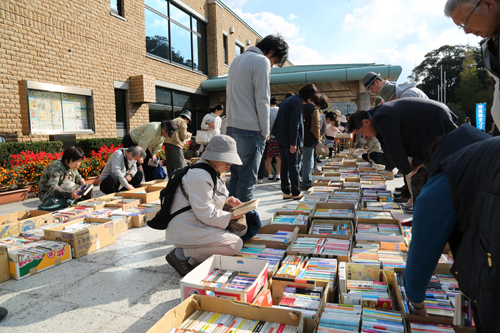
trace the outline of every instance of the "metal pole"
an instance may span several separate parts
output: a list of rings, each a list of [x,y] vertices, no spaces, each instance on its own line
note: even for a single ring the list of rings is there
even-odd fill
[[[440,89],[443,89],[443,69],[441,64],[440,80]],[[443,97],[442,90],[441,91],[441,98],[440,102],[444,101],[443,100]]]
[[[438,92],[437,90],[438,94],[438,102],[441,102],[440,96],[441,90],[440,85],[438,85]]]
[[[444,92],[444,104],[446,104],[446,91],[447,85],[446,74],[446,70],[444,73],[444,88],[443,86],[444,90],[443,88]]]

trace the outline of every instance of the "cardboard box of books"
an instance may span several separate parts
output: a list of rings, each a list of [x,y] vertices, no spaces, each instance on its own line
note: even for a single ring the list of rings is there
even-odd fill
[[[356,229],[356,240],[376,241],[399,242],[404,242],[404,235],[401,224],[398,220],[394,219],[358,219]]]
[[[160,184],[169,182],[167,181],[169,180],[158,179],[150,181],[144,182],[143,181],[140,185],[141,187],[145,187]],[[166,187],[166,184],[165,185]]]
[[[232,299],[245,302],[252,302],[263,286],[267,283],[268,269],[267,261],[238,257],[234,257],[217,255],[213,255],[195,268],[180,281],[181,294],[183,300],[192,295],[206,295]]]
[[[394,178],[394,173],[391,171],[379,171],[380,174],[387,180],[393,180]]]
[[[348,239],[336,238],[335,236],[319,235],[299,234],[287,250],[287,255],[293,255],[310,256],[322,258],[336,258],[340,261],[349,261],[352,250],[352,240]]]
[[[239,257],[251,258],[261,260],[268,261],[268,278],[270,279],[275,273],[279,267],[282,261],[286,254],[286,249],[278,249],[271,246],[267,246],[262,244],[255,244],[250,240],[245,243],[243,247],[240,251],[236,256]]]
[[[158,204],[142,204],[137,207],[132,208],[125,210],[120,211],[115,213],[114,215],[127,216],[131,218],[131,223],[134,228],[139,228],[147,225],[147,221],[151,220],[157,214],[160,209],[160,205]],[[142,206],[147,205],[147,207]]]
[[[309,213],[303,212],[305,213],[295,212],[276,212],[272,216],[268,225],[261,227],[261,231],[264,227],[264,232],[261,233],[265,233],[265,227],[272,225],[289,226],[295,226],[299,228],[299,233],[302,234],[307,233],[308,227],[308,223]],[[296,217],[300,215],[305,217],[305,219],[298,218]]]
[[[140,204],[141,204],[141,199],[136,198],[132,198],[118,197],[118,199],[117,200],[109,201],[105,203],[105,207],[110,208],[120,208],[124,210],[130,209],[136,207]]]
[[[36,273],[60,264],[63,262],[71,260],[71,249],[70,245],[62,242],[57,242],[61,245],[57,246],[55,250],[47,253],[42,253],[34,257],[30,257],[29,259],[24,259],[17,253],[19,249],[12,250],[9,254],[10,259],[9,262],[9,268],[11,277],[18,280],[36,274]],[[29,245],[36,245],[37,241],[33,243]]]
[[[52,217],[58,222],[66,222],[75,220],[79,219],[85,215],[92,213],[94,209],[90,207],[72,207],[61,210],[52,213]]]
[[[87,200],[78,202],[77,205],[77,206],[84,207],[91,207],[95,210],[100,210],[104,208],[107,202],[105,201],[98,200],[97,198]]]
[[[282,249],[286,250],[297,236],[299,234],[299,230],[298,226],[278,225],[269,225],[261,227],[258,234],[251,239],[251,243],[256,244],[262,244],[273,248]],[[287,235],[283,236],[282,233],[290,233]]]
[[[355,222],[356,218],[355,211],[355,205],[351,203],[316,203],[316,204],[310,215],[309,219],[311,224],[313,219],[342,219],[349,220]]]
[[[147,186],[146,188],[152,191],[160,191],[167,187],[168,181],[165,181],[163,182],[152,185]]]
[[[278,308],[284,308],[290,310],[296,309],[302,312],[304,320],[304,332],[309,333],[315,332],[320,317],[328,298],[329,290],[329,282],[314,281],[294,282],[272,279],[269,284],[269,288],[271,292],[272,300],[273,305]]]
[[[115,236],[133,227],[132,222],[132,220],[130,216],[111,215],[111,216],[104,218],[88,218],[87,221],[93,223],[105,223],[110,222],[110,221],[114,223]]]
[[[160,196],[160,192],[161,190],[155,188],[151,189],[147,187],[142,187],[133,190],[122,192],[124,198],[134,198],[141,199],[143,204],[144,203],[150,203],[154,201],[159,200]]]
[[[0,248],[0,282],[6,281],[6,280],[10,279],[9,263],[7,250],[3,248]]]
[[[453,325],[454,314],[454,310],[447,296],[445,300],[442,296],[442,292],[440,296],[439,294],[440,300],[436,299],[436,308],[432,310],[426,300],[427,314],[429,316],[421,316],[410,314],[405,293],[402,284],[401,274],[405,271],[403,268],[394,268],[395,279],[395,283],[393,283],[393,292],[395,296],[396,304],[395,309],[401,311],[407,322],[417,322],[448,325]],[[435,275],[440,274],[452,276],[451,275],[450,271],[445,269],[436,269],[434,272]],[[431,280],[429,285],[436,285],[436,281]],[[426,294],[427,299],[431,298],[429,291]],[[456,283],[456,287],[458,290],[458,283]],[[448,305],[445,304],[447,300]],[[438,280],[437,284],[440,284]],[[445,295],[447,294],[445,290]]]
[[[232,328],[241,332],[249,332],[256,331],[268,333],[274,332],[293,333],[301,333],[303,330],[303,319],[301,311],[292,311],[284,309],[264,307],[226,299],[198,295],[190,297],[168,312],[152,327],[146,333],[163,333],[174,332],[176,328],[185,328],[191,331],[200,331],[202,328],[206,331],[213,331],[213,326],[220,327],[224,333]]]
[[[12,213],[0,216],[0,238],[16,235],[24,231],[35,229],[48,224],[51,224],[53,221],[52,213],[44,211],[32,210],[25,210],[20,212]]]
[[[48,228],[44,230],[44,238],[47,240],[62,241],[70,244],[73,258],[78,258],[98,250],[101,248],[116,242],[114,224],[112,221],[105,223],[91,223],[85,217],[77,220],[60,225],[52,228]]]
[[[308,234],[312,235],[335,236],[335,238],[346,239],[354,239],[354,231],[353,224],[351,220],[335,219],[325,219],[327,220],[319,219],[312,219],[311,225]]]
[[[389,310],[396,309],[391,298],[391,289],[386,276],[380,268],[380,264],[360,264],[344,262],[340,262],[338,274],[339,280],[339,304],[362,305],[366,307]]]

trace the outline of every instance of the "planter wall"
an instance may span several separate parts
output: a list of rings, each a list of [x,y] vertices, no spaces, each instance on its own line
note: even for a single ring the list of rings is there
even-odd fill
[[[17,190],[12,190],[8,191],[0,192],[0,204],[4,204],[27,200],[28,196],[29,189],[19,189]]]
[[[95,186],[99,185],[101,181],[100,181],[99,177],[95,176],[93,177],[88,178],[90,179],[85,180],[86,185],[87,184],[91,184]]]

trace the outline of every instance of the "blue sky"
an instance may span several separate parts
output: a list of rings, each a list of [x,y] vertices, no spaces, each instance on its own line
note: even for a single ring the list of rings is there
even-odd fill
[[[456,27],[451,18],[445,17],[443,11],[446,0],[311,0],[305,1],[293,0],[223,0],[226,4],[263,36],[277,32],[285,37],[290,46],[290,59],[295,65],[312,64],[370,63],[399,65],[404,69],[397,82],[405,82],[412,69],[424,59],[425,54],[443,45],[470,44],[476,46],[481,39],[472,35],[467,35]]]

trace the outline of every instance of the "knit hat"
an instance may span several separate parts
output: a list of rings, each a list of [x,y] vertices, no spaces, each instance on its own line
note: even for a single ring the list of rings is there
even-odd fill
[[[382,77],[381,79],[380,74],[377,74],[373,72],[370,72],[364,76],[362,80],[362,82],[365,87],[365,89],[368,89],[377,79],[381,81],[382,81]]]
[[[183,110],[180,115],[181,116],[185,117],[186,118],[190,121],[191,121],[191,112],[188,110]]]
[[[229,163],[238,165],[242,165],[241,160],[237,152],[237,147],[236,143],[234,139],[226,135],[216,135],[210,140],[203,153],[202,158],[206,160],[217,161]]]
[[[396,93],[396,85],[386,81],[384,85],[380,88],[379,94],[382,99],[386,102],[389,102],[391,99]]]

